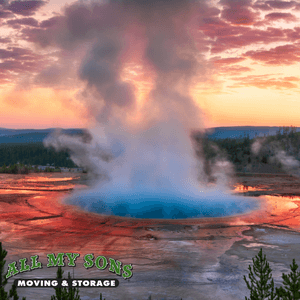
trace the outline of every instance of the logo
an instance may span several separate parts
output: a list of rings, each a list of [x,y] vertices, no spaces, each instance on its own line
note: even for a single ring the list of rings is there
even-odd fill
[[[54,279],[38,279],[16,279],[13,284],[17,287],[50,287],[54,288],[67,287],[99,287],[103,288],[110,287],[108,288],[116,287],[120,284],[117,279],[106,278],[108,279],[78,279],[72,278],[64,279],[60,278]],[[95,258],[93,254],[86,254],[83,258],[84,261],[83,266],[87,269],[94,267],[101,271],[106,269],[110,272],[119,276],[126,280],[134,276],[132,271],[133,267],[130,263],[125,265],[121,262],[112,258],[107,258],[104,256],[98,256]],[[40,256],[35,255],[30,257],[30,264],[25,257],[19,260],[19,264],[17,266],[17,261],[11,262],[8,266],[8,270],[6,275],[6,279],[21,273],[27,272],[43,268],[42,263],[38,261]],[[67,261],[67,266],[72,267],[76,266],[76,260],[80,257],[80,253],[59,253],[55,256],[54,252],[46,255],[48,260],[47,268],[56,267],[65,267],[65,257]]]

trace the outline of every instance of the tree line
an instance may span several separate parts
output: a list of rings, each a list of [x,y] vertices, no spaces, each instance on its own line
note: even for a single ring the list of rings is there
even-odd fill
[[[71,159],[69,153],[66,151],[61,151],[57,152],[52,148],[47,148],[41,143],[35,143],[29,144],[0,144],[0,166],[11,167],[13,170],[17,167],[13,165],[20,164],[29,166],[44,165],[42,166],[51,165],[57,167],[63,167],[72,168],[77,167]]]
[[[194,134],[193,137],[196,152],[204,161],[204,169],[208,176],[211,172],[211,168],[216,160],[225,159],[230,161],[233,165],[236,172],[259,172],[265,169],[267,173],[285,172],[282,162],[277,156],[278,152],[282,150],[289,156],[300,162],[300,132],[296,132],[296,127],[281,127],[275,135],[262,137],[257,137],[250,139],[249,135],[245,135],[238,138],[210,139],[204,134]],[[26,173],[29,166],[37,165],[73,168],[77,167],[71,159],[68,151],[57,151],[52,148],[47,148],[41,143],[28,143],[26,144],[0,144],[0,172],[19,173]],[[253,148],[255,143],[259,146],[260,150],[256,153]],[[24,166],[20,170],[20,165]]]
[[[216,160],[225,159],[232,163],[236,172],[262,172],[267,169],[266,173],[278,173],[286,171],[283,164],[278,155],[279,151],[284,151],[285,155],[293,158],[295,162],[300,161],[300,132],[296,132],[296,128],[292,126],[290,127],[281,127],[275,135],[269,136],[257,137],[250,139],[249,135],[245,135],[238,138],[210,139],[204,134],[194,134],[193,138],[195,142],[197,155],[204,159],[205,163],[205,172],[209,175],[211,171],[211,167],[215,162]]]

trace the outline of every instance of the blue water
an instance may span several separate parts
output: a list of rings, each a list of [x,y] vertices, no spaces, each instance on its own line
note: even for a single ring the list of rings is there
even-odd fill
[[[213,217],[222,217],[246,213],[259,207],[258,203],[255,199],[247,197],[240,197],[224,193],[223,194],[214,192],[204,193],[199,197],[195,197],[187,195],[164,193],[114,193],[99,193],[99,191],[94,191],[87,194],[81,194],[71,198],[71,203],[81,206],[89,211],[107,215],[114,215],[118,216],[148,219],[179,219]]]

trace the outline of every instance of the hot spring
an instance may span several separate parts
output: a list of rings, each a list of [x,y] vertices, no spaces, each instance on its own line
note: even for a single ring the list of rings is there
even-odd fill
[[[125,131],[122,135],[117,135],[111,130],[100,147],[100,138],[93,138],[93,142],[81,144],[75,139],[77,152],[73,152],[74,160],[77,164],[90,163],[101,176],[90,190],[73,194],[66,201],[67,203],[77,205],[89,211],[101,214],[138,218],[157,219],[179,219],[213,217],[222,217],[246,213],[259,207],[258,202],[251,198],[232,195],[220,178],[226,177],[226,170],[231,164],[221,164],[218,170],[213,174],[220,179],[213,188],[209,188],[200,179],[203,174],[203,166],[201,160],[196,158],[190,137],[185,132],[180,124],[174,122],[170,124],[160,124],[147,130],[128,135]],[[52,145],[68,142],[70,144],[70,138],[59,135],[52,141]],[[107,161],[103,161],[103,153],[111,155],[112,159]]]
[[[145,193],[145,191],[135,191],[130,193],[119,191],[109,191],[104,188],[100,194],[98,190],[91,191],[74,196],[67,201],[70,203],[75,204],[92,212],[102,214],[126,217],[153,219],[180,219],[195,218],[222,217],[246,213],[259,208],[258,202],[254,199],[247,197],[236,196],[215,191],[213,192],[203,192],[201,196],[189,194],[183,194],[168,192],[153,192]]]

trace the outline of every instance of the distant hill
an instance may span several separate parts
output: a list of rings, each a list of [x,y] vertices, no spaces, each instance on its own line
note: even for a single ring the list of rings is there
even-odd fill
[[[38,130],[40,129],[12,129],[0,128],[0,144],[16,144],[20,143],[24,144],[29,143],[35,143],[42,142],[48,135],[58,129],[53,128],[45,129]],[[84,130],[82,129],[62,129],[62,133],[68,134],[71,135],[83,134]]]
[[[206,133],[209,139],[220,139],[231,138],[235,139],[248,135],[251,139],[257,136],[262,136],[275,135],[278,131],[280,127],[256,126],[238,126],[234,127],[220,127],[210,128],[206,129]],[[0,128],[0,144],[15,144],[38,143],[43,141],[48,135],[58,129],[53,128],[45,129],[14,129]],[[62,133],[73,135],[79,135],[84,133],[85,129],[61,129]],[[299,132],[300,128],[296,126],[296,131]]]
[[[209,139],[219,139],[232,138],[234,139],[242,137],[249,135],[250,140],[251,139],[257,136],[261,137],[271,135],[275,135],[281,127],[256,126],[238,126],[234,127],[220,127],[210,128],[206,130],[206,133]],[[300,128],[296,126],[296,131],[299,132]]]

